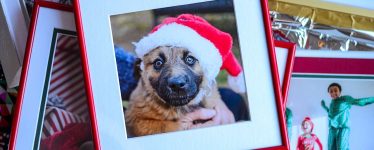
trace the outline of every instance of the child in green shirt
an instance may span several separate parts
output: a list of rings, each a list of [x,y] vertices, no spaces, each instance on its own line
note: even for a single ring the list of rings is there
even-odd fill
[[[329,127],[328,150],[349,150],[349,130],[350,132],[349,123],[349,119],[350,109],[352,105],[364,106],[369,104],[374,103],[374,97],[364,98],[355,99],[350,96],[341,96],[341,92],[342,90],[341,86],[337,83],[331,83],[328,88],[328,92],[332,99],[330,106],[331,107],[327,107],[324,100],[320,101],[322,106],[328,113],[329,121]]]

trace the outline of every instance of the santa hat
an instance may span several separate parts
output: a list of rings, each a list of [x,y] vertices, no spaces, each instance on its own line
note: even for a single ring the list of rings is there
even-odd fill
[[[314,125],[310,118],[311,117],[305,117],[302,123],[302,127],[301,125],[302,129],[304,129],[303,124],[305,124],[305,122],[309,122],[309,123],[311,126],[311,133],[313,131]]]
[[[154,28],[148,35],[144,37],[137,43],[135,43],[136,48],[135,50],[139,58],[143,58],[144,55],[154,49],[160,46],[171,46],[187,48],[198,59],[201,66],[204,71],[205,75],[209,81],[214,81],[221,68],[227,71],[229,75],[228,80],[228,84],[235,92],[244,93],[245,91],[244,79],[241,65],[238,62],[231,50],[232,48],[232,38],[230,34],[221,31],[210,24],[201,17],[189,14],[183,14],[175,18],[171,17],[164,19],[162,23]]]

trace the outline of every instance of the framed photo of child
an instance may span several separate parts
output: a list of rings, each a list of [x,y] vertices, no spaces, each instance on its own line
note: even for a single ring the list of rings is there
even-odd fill
[[[205,0],[149,1],[133,1],[115,0],[102,6],[98,1],[82,1],[76,0],[74,4],[76,8],[77,27],[81,38],[82,49],[87,52],[85,59],[88,63],[91,90],[88,94],[92,96],[90,100],[94,106],[97,126],[96,131],[102,149],[215,149],[257,149],[262,148],[287,149],[288,145],[285,132],[284,115],[273,41],[271,35],[270,22],[268,16],[267,2],[263,0],[253,1],[236,1],[230,2]],[[210,136],[214,134],[223,136]],[[251,23],[254,19],[257,23]]]
[[[374,103],[374,70],[370,68],[374,65],[374,53],[353,51],[348,52],[332,51],[323,51],[299,50],[296,55],[290,87],[287,106],[292,112],[293,116],[292,125],[292,133],[290,143],[292,149],[300,146],[296,146],[298,137],[302,135],[302,128],[301,124],[306,116],[313,122],[314,126],[310,132],[318,138],[323,148],[324,149],[367,149],[373,146],[372,142],[365,140],[370,137],[373,133],[370,129],[374,124],[371,116],[374,114],[374,105],[369,105]],[[317,147],[316,140],[314,146]]]
[[[26,48],[17,100],[14,107],[9,149],[13,150],[24,149],[42,149],[46,150],[55,149],[94,149],[95,138],[92,135],[92,130],[91,123],[92,117],[87,100],[85,81],[84,70],[82,66],[84,63],[81,59],[81,54],[76,29],[73,11],[72,7],[51,2],[41,1],[37,1],[34,6],[31,20],[28,40]]]

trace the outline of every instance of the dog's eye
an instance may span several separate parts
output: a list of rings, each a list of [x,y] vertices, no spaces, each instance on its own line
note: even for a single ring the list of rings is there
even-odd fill
[[[161,69],[162,66],[164,62],[160,59],[156,59],[153,64],[154,68],[157,70]]]
[[[196,59],[195,58],[191,56],[187,56],[185,59],[185,63],[191,66],[195,64],[194,63],[196,62]]]

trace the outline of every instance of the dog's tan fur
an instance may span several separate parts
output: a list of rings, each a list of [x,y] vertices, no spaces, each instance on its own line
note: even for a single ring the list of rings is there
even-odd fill
[[[141,72],[141,78],[136,89],[133,92],[130,97],[129,107],[125,114],[126,125],[128,134],[135,136],[140,136],[161,133],[173,131],[184,130],[188,128],[188,123],[183,122],[180,120],[181,116],[201,106],[207,108],[212,108],[216,102],[221,100],[217,87],[214,81],[209,81],[204,77],[204,73],[198,62],[192,68],[193,72],[202,76],[202,81],[199,87],[199,92],[197,96],[186,105],[177,107],[169,105],[163,100],[158,95],[151,85],[150,78],[157,79],[161,74],[153,69],[153,62],[159,55],[161,53],[165,54],[168,61],[166,65],[172,65],[171,74],[175,75],[184,72],[181,68],[185,65],[181,59],[183,52],[187,50],[183,48],[162,46],[164,47],[159,47],[153,50],[144,56],[142,62],[144,66]]]

